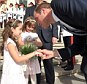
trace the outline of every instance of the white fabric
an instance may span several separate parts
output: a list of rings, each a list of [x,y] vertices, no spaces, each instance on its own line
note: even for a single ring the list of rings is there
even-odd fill
[[[17,12],[18,18],[18,20],[22,21],[23,24],[23,19],[25,14],[25,10],[22,8]]]
[[[29,61],[27,63],[27,69],[25,73],[25,75],[33,74],[40,73],[41,73],[40,67],[38,59],[31,59],[33,58],[29,59]],[[22,34],[21,33],[22,41],[26,41],[24,40],[28,37],[30,37],[30,41],[31,40],[38,38],[38,37],[37,33],[28,32],[24,32]]]
[[[11,43],[16,46],[15,42],[11,39],[9,38],[8,37],[6,44],[5,45],[4,52],[4,56],[3,69],[2,73],[1,84],[26,84],[26,81],[24,75],[23,69],[21,64],[17,64],[13,59],[9,53],[7,47],[6,47],[8,43]],[[19,53],[19,52],[18,51],[18,53]]]
[[[14,14],[17,14],[19,12],[19,8],[14,8],[13,11]]]
[[[22,21],[23,24],[23,21],[24,15],[18,15],[18,20]]]
[[[9,17],[11,17],[12,20],[13,7],[9,7],[8,11],[6,11],[7,15],[7,19]]]
[[[2,24],[3,21],[2,16],[0,16],[0,21]]]
[[[33,58],[29,59],[29,61],[27,63],[27,68],[25,72],[26,77],[28,75],[32,75],[36,74],[41,73],[39,62],[37,58],[35,59],[31,59]]]
[[[27,37],[30,41],[37,39],[38,38],[38,34],[37,33],[27,32],[22,32],[21,37],[22,37],[22,41],[26,41]]]
[[[37,84],[36,77],[36,75],[30,75],[31,80],[31,84]]]
[[[73,34],[63,29],[62,28],[63,37],[68,36],[73,36]],[[61,20],[55,15],[53,11],[52,10],[52,15],[54,19],[56,22]]]
[[[0,14],[0,22],[4,22],[2,21],[6,20],[6,14],[2,13],[4,14]]]
[[[34,75],[30,75],[31,84],[37,84],[36,74]],[[29,76],[27,76],[26,79],[27,84],[28,84],[29,78]]]
[[[69,36],[73,36],[73,34],[63,29],[62,28],[63,37]]]

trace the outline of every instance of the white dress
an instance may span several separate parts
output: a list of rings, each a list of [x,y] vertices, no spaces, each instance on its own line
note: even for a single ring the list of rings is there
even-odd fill
[[[27,84],[25,80],[24,74],[22,66],[22,64],[18,64],[13,60],[8,51],[6,47],[4,49],[4,56],[3,69],[2,73],[1,84]],[[9,38],[8,37],[7,42],[6,44],[11,43],[16,46],[15,42],[11,39]]]
[[[41,73],[40,67],[38,59],[29,59],[29,62],[28,60],[27,65],[25,73],[26,76],[30,75],[34,75],[40,73]],[[21,34],[22,40],[22,41],[26,41],[25,40],[28,36],[30,41],[31,39],[31,41],[37,38],[38,37],[37,33],[28,32],[24,32]]]

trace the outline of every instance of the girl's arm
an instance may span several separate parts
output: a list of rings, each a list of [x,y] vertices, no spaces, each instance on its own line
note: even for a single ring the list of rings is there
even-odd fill
[[[19,56],[19,52],[16,46],[15,46],[11,43],[10,43],[7,45],[8,51],[13,59],[16,63],[20,63],[28,60],[32,57],[39,54],[39,52],[35,51],[26,55]]]
[[[33,43],[39,47],[41,47],[43,45],[42,42],[39,37],[33,41],[31,42]]]

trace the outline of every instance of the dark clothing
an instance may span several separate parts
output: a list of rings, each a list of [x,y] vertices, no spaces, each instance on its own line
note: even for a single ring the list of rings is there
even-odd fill
[[[81,5],[83,5],[83,1],[84,3],[85,1],[84,6],[85,4],[87,1],[87,0],[82,0],[84,1],[80,0],[65,0],[67,1],[63,0],[52,0],[52,1],[51,5],[53,10],[55,14],[56,16],[57,14],[58,19],[59,17],[61,21],[62,20],[66,23],[73,27],[79,31],[78,29],[84,30],[85,29],[84,26],[86,25],[85,18],[83,18],[83,16],[86,17],[83,13],[84,13],[83,10],[82,11],[80,10],[81,8],[82,10]],[[76,35],[74,35],[74,41],[73,45],[72,45],[67,48],[60,49],[58,50],[63,59],[61,60],[65,60],[75,55],[77,55],[83,53],[85,49],[86,41],[86,34],[85,36],[81,36],[80,34],[80,36]],[[77,3],[78,1],[79,3]],[[80,14],[81,12],[81,16]],[[63,26],[62,28],[64,28]],[[80,4],[80,7],[79,5]],[[68,28],[69,30],[69,27]]]
[[[65,48],[66,47],[67,47],[71,45],[71,36],[64,36],[63,38]]]
[[[64,36],[63,39],[65,48],[69,47],[69,45],[70,47],[72,43],[71,42],[71,37],[73,36]],[[67,60],[67,66],[69,66],[74,67],[73,58],[72,56],[71,58]]]
[[[87,40],[86,42],[87,38],[87,0],[52,0],[51,5],[54,12],[56,16],[60,19],[62,24],[65,26],[66,30],[73,33],[74,35],[74,43],[70,46],[66,48],[60,49],[58,49],[58,51],[60,55],[61,56],[63,61],[64,61],[74,56],[79,54],[83,55],[82,66],[81,64],[81,69],[85,76],[86,81],[87,83],[87,56],[86,58],[87,54],[87,47],[86,49],[87,45]],[[65,25],[68,24],[70,26]],[[65,22],[66,24],[64,24]]]
[[[54,37],[52,36],[57,37],[57,32],[56,31],[59,31],[55,29],[57,29],[56,27],[50,28],[50,27],[46,29],[42,28],[41,29],[39,25],[37,31],[39,37],[41,40],[43,44],[44,45],[40,48],[43,49],[45,49],[52,50],[53,48],[52,44],[53,46],[52,41],[52,37]],[[44,61],[43,59],[44,69],[45,69],[46,81],[48,84],[54,84],[55,79],[54,68],[53,64],[52,59],[45,59]],[[55,34],[54,31],[54,29],[55,30]]]
[[[53,37],[58,37],[58,29],[55,27],[58,27],[54,24],[53,26],[52,24],[52,28],[44,29],[40,26],[37,26],[37,31],[38,35],[41,40],[43,44],[42,49],[45,49],[52,50],[52,46],[53,48],[52,43],[52,37],[55,36]],[[43,60],[44,67],[45,71],[46,80],[47,84],[54,84],[55,79],[54,68],[53,64],[52,59],[45,59],[47,60]],[[34,10],[36,6],[37,5],[30,7],[29,6],[26,10],[26,14],[25,12],[24,21],[27,17],[32,16],[33,16]],[[37,74],[36,77],[37,75],[37,84],[40,84],[40,81],[41,77],[40,79],[41,75],[40,77],[41,74]],[[39,59],[39,61],[40,61],[40,60]]]
[[[85,74],[84,75],[87,83],[87,47],[86,49],[87,45],[86,43],[87,43],[86,39],[87,41],[87,36],[78,36],[74,35],[74,43],[70,46],[66,48],[58,49],[58,51],[61,57],[62,57],[62,61],[64,61],[71,58],[72,57],[79,54],[83,56],[81,67],[81,71]]]
[[[80,68],[82,72],[82,74],[83,72],[87,83],[87,50],[83,55],[82,53],[83,58],[82,59],[81,68]]]
[[[66,31],[67,30],[72,33],[74,34],[78,34],[82,35],[86,34],[87,36],[87,0],[52,0],[51,5],[52,8],[55,14],[61,21],[62,24],[63,22],[67,24],[72,27],[69,27],[66,25],[65,29],[66,27]]]
[[[34,10],[36,6],[37,5],[33,5],[35,6],[27,7],[25,13],[24,20],[24,22],[26,18],[30,16],[33,16]]]
[[[58,49],[59,52],[61,56],[63,61],[64,61],[70,58],[71,57],[75,56],[76,55],[81,54],[85,51],[86,41],[86,36],[79,36],[73,35],[74,39],[74,43],[70,46],[66,48]]]

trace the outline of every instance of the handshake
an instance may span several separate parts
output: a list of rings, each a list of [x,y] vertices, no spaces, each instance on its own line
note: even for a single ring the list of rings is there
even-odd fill
[[[62,59],[57,50],[52,50],[54,51],[50,50],[44,49],[43,50],[39,49],[36,51],[36,56],[38,56],[42,58],[43,59],[49,59],[54,57],[58,57],[58,59]]]

